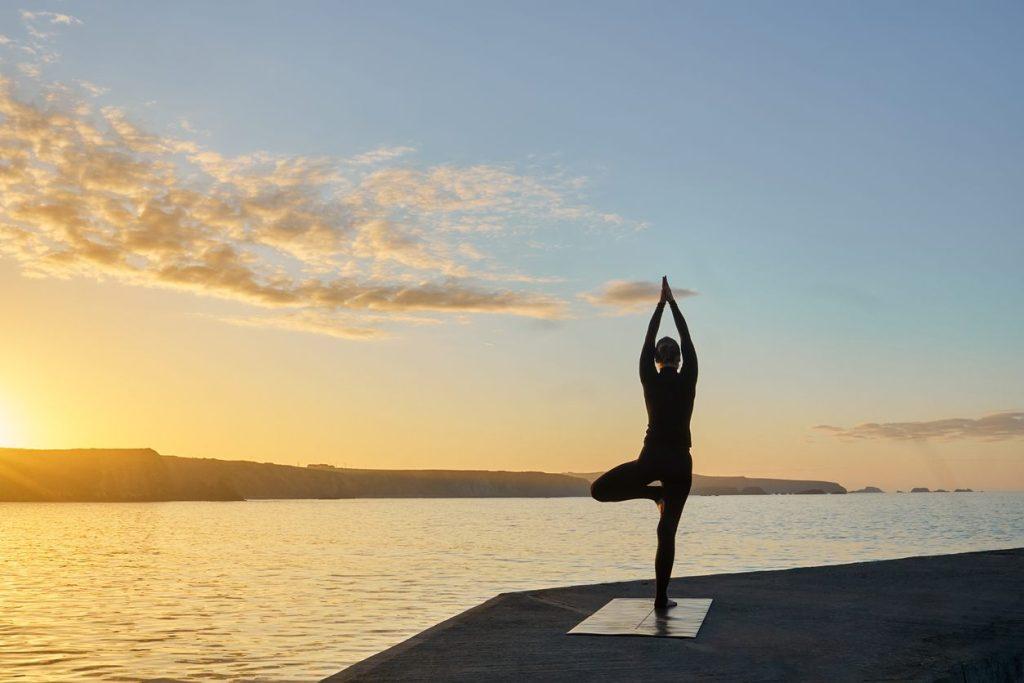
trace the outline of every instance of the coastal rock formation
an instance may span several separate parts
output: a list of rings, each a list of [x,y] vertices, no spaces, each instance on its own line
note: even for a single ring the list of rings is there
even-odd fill
[[[838,483],[826,481],[753,478],[739,476],[715,476],[694,474],[691,491],[691,495],[792,494],[804,493],[812,491],[821,493],[842,494],[848,491]],[[566,473],[572,476],[592,482],[604,472],[591,472],[589,473]]]
[[[98,449],[42,450],[0,448],[0,501],[161,501],[214,500],[393,497],[550,497],[589,496],[589,483],[602,473],[574,474],[554,474],[535,472],[435,470],[381,470],[338,468],[325,463],[303,467],[266,463],[178,457],[158,454],[154,449]],[[694,475],[693,495],[746,495],[820,493],[846,493],[846,489],[835,482]]]
[[[698,491],[691,489],[691,495],[698,495],[713,496],[724,495],[739,495],[740,491],[736,487],[722,486],[708,486]]]
[[[590,495],[587,483],[575,477],[537,472],[342,469],[166,456],[147,449],[91,449],[57,450],[0,449],[0,501],[157,501],[273,499],[392,497],[555,497]]]
[[[863,488],[851,491],[849,493],[885,493],[882,489],[872,486],[867,486]]]
[[[923,493],[930,492],[930,489],[926,487],[916,487],[912,488],[911,493]]]

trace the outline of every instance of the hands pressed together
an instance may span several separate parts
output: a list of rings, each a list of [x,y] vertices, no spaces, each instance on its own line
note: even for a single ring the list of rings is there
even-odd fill
[[[663,276],[662,281],[661,289],[661,293],[659,303],[665,303],[669,301],[674,301],[672,291],[669,285],[667,280],[667,276]]]

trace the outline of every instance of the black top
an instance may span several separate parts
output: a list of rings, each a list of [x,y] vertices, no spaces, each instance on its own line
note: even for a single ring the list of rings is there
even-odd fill
[[[675,301],[671,299],[670,304],[680,339],[682,366],[678,372],[668,366],[659,372],[655,364],[655,340],[664,308],[664,303],[658,304],[650,322],[641,355],[639,371],[648,415],[648,427],[644,442],[645,446],[660,446],[687,449],[691,446],[690,421],[694,403],[698,368],[696,353],[685,321]]]

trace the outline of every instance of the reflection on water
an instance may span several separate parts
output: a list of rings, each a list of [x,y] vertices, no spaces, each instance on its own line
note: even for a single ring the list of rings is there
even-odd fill
[[[409,500],[274,501],[227,503],[76,504],[0,504],[0,673],[3,680],[132,679],[163,676],[199,680],[310,680],[335,672],[502,591],[650,577],[657,509],[649,502],[601,504],[585,499],[417,499]],[[681,527],[675,576],[801,566],[1024,545],[1024,493],[818,496],[694,497],[688,502]]]

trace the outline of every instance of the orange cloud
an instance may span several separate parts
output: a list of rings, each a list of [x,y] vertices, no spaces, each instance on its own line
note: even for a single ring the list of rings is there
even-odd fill
[[[190,141],[155,134],[140,128],[120,109],[106,106],[98,112],[60,88],[43,104],[19,99],[11,82],[0,83],[0,252],[19,261],[26,272],[34,275],[105,277],[137,285],[179,288],[268,309],[286,309],[282,315],[245,317],[244,322],[320,332],[348,338],[368,338],[382,333],[379,326],[410,313],[445,314],[489,313],[553,319],[565,315],[566,302],[548,293],[525,288],[551,281],[505,268],[486,253],[488,244],[545,223],[609,223],[608,216],[567,199],[579,191],[575,179],[529,176],[498,166],[382,167],[413,150],[409,148],[383,148],[349,159],[290,157],[261,153],[228,157]],[[40,14],[31,19],[65,23],[62,19]],[[486,231],[474,235],[473,225],[486,226]],[[351,316],[366,315],[366,324]]]
[[[1024,436],[1024,412],[999,412],[975,419],[963,418],[952,418],[928,421],[876,423],[864,423],[848,428],[844,428],[830,425],[816,425],[814,429],[842,439],[858,440],[863,439],[920,440],[934,439],[949,440],[973,438],[988,441],[999,441]]]
[[[614,314],[623,314],[630,313],[653,307],[660,298],[661,282],[644,281],[612,280],[605,283],[594,291],[581,294],[580,297],[593,305],[608,308]],[[673,294],[676,299],[680,299],[697,295],[696,291],[683,288],[673,288]]]

